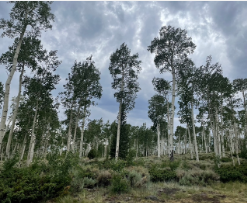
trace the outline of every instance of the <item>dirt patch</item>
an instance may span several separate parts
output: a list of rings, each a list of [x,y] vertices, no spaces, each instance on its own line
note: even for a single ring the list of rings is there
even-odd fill
[[[198,203],[205,202],[216,203],[220,203],[220,199],[223,199],[227,197],[224,195],[216,194],[211,197],[207,196],[209,195],[205,193],[199,193],[201,194],[196,194],[192,196],[192,200],[195,202],[200,202]]]

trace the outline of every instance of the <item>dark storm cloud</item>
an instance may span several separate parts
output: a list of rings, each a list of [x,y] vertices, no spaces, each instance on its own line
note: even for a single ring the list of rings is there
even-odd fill
[[[61,81],[53,93],[55,97],[59,92],[63,91],[63,84],[75,61],[83,61],[87,57],[92,54],[96,67],[100,69],[101,75],[101,83],[103,87],[103,94],[101,100],[97,101],[98,105],[91,107],[91,114],[90,119],[97,119],[101,118],[112,121],[117,118],[118,108],[118,104],[113,96],[115,91],[111,87],[112,80],[108,69],[110,61],[110,55],[125,42],[131,50],[131,54],[138,53],[141,61],[142,70],[138,79],[141,89],[137,94],[136,104],[134,109],[128,115],[128,121],[133,125],[140,125],[145,121],[149,127],[152,123],[148,117],[148,101],[155,93],[151,82],[153,77],[162,77],[171,81],[171,74],[168,72],[160,74],[153,61],[154,55],[147,51],[147,47],[155,37],[158,37],[159,31],[162,26],[169,25],[186,29],[189,36],[197,46],[194,53],[190,56],[198,67],[204,64],[208,55],[212,55],[213,59],[213,63],[218,62],[222,64],[224,76],[234,79],[247,76],[247,59],[246,55],[247,51],[247,2],[138,2],[54,2],[51,6],[53,12],[55,16],[55,21],[52,29],[42,33],[42,43],[47,50],[58,50],[57,54],[62,63],[57,70],[56,73],[60,75]],[[12,5],[5,2],[0,2],[0,18],[9,18],[9,13]],[[6,38],[0,38],[0,53],[5,52],[14,40]],[[11,87],[11,96],[17,95],[18,79],[18,72],[14,77]],[[0,66],[1,81],[5,82],[7,76],[4,67]],[[176,115],[175,122],[175,126],[180,124]],[[176,103],[176,112],[179,106]],[[59,115],[64,119],[64,115]]]
[[[226,49],[227,56],[232,65],[233,69],[234,69],[229,76],[231,80],[244,77],[247,75],[247,71],[246,67],[247,61],[247,23],[246,19],[247,11],[247,2],[210,2],[209,7],[209,15],[211,15],[213,20],[215,30],[220,32],[225,37]]]

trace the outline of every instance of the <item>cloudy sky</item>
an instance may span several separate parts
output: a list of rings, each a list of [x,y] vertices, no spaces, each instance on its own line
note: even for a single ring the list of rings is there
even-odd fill
[[[111,87],[112,79],[108,69],[110,60],[110,56],[124,41],[130,49],[132,54],[138,53],[139,57],[142,62],[142,69],[138,80],[140,84],[141,90],[138,94],[135,107],[128,115],[128,123],[135,125],[142,125],[145,121],[149,127],[153,124],[147,116],[148,109],[148,101],[155,93],[151,82],[153,77],[162,77],[168,80],[172,80],[170,73],[160,74],[153,61],[154,55],[147,51],[147,47],[158,34],[161,27],[169,25],[187,30],[188,35],[197,46],[194,53],[190,56],[198,67],[205,64],[206,57],[212,55],[213,59],[213,63],[218,62],[222,65],[223,71],[223,75],[227,77],[231,80],[238,78],[247,78],[247,2],[145,2],[54,2],[51,6],[53,15],[55,13],[55,21],[52,29],[42,33],[41,39],[44,46],[47,50],[58,50],[58,56],[62,63],[56,71],[62,79],[53,94],[57,96],[59,92],[63,91],[63,85],[68,74],[75,60],[82,61],[92,54],[96,67],[101,71],[101,83],[103,87],[103,95],[97,106],[91,108],[91,114],[90,119],[98,119],[102,117],[105,121],[109,119],[111,122],[116,118],[118,111],[118,104],[113,96],[114,92]],[[0,2],[0,18],[8,19],[12,5],[5,2]],[[13,43],[13,39],[5,37],[0,39],[0,54],[8,50],[8,47]],[[17,95],[18,81],[19,73],[16,73],[12,81],[10,97]],[[0,81],[5,83],[7,77],[7,73],[4,66],[0,66]],[[63,110],[64,109],[60,108],[60,117],[64,120]],[[175,127],[180,124],[175,114]]]

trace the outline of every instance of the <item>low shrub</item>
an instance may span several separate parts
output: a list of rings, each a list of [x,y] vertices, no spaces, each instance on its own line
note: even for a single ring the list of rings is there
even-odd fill
[[[41,201],[58,196],[64,194],[64,189],[69,186],[72,179],[70,175],[69,171],[72,165],[75,165],[76,159],[70,153],[63,161],[56,153],[48,155],[48,164],[40,164],[37,159],[30,167],[20,168],[14,168],[14,160],[8,160],[4,162],[3,168],[0,173],[0,198],[3,203],[7,202],[16,203],[23,202],[21,203],[30,202],[36,202]]]
[[[119,174],[115,174],[112,179],[111,184],[111,191],[114,193],[121,193],[128,192],[129,190],[129,185],[126,179]]]
[[[91,159],[97,158],[97,151],[95,149],[91,149],[88,154],[88,158]]]
[[[125,168],[126,176],[128,180],[131,187],[141,187],[146,186],[146,185],[150,180],[150,176],[148,170],[146,168],[139,166],[135,166],[131,167]]]
[[[137,158],[133,164],[133,165],[138,166],[145,166],[145,162],[143,158]]]
[[[96,184],[97,182],[98,181],[92,178],[85,177],[83,180],[84,186],[86,188],[93,188]]]
[[[112,169],[114,171],[119,172],[123,170],[126,165],[126,161],[120,159],[120,160],[117,161],[113,160],[106,160],[101,163],[99,163],[100,170],[101,169]]]
[[[149,172],[151,181],[155,182],[160,181],[167,181],[176,179],[176,175],[175,171],[172,170],[167,167],[168,168],[161,168],[157,165],[153,165],[150,169]]]
[[[107,170],[103,170],[101,171],[100,171],[97,178],[98,184],[100,186],[105,186],[103,187],[110,185],[112,177],[112,171]]]
[[[221,166],[221,168],[215,168],[215,171],[220,175],[220,179],[222,182],[237,181],[243,182],[247,182],[247,164],[245,163],[246,164],[236,165],[237,166],[227,165]]]
[[[206,185],[219,180],[219,176],[213,171],[208,169],[209,170],[202,170],[198,168],[192,170],[186,171],[182,169],[180,169],[176,170],[176,174],[180,185],[185,185],[189,186],[194,185],[199,185],[206,186]]]
[[[233,160],[231,158],[227,157],[223,157],[219,160],[222,162],[231,162]]]
[[[247,159],[247,149],[245,145],[244,144],[243,150],[241,150],[240,154],[239,152],[239,157],[245,159]]]

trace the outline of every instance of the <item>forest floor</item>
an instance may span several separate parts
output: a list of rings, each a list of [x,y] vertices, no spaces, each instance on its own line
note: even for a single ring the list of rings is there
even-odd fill
[[[59,198],[54,201],[50,200],[45,203],[54,203],[56,202],[63,203],[121,203],[125,202],[132,203],[166,202],[173,203],[238,203],[243,203],[247,202],[247,184],[236,182],[233,183],[218,183],[212,186],[202,187],[192,186],[181,186],[176,183],[158,183],[150,185],[148,188],[139,190],[132,190],[128,193],[124,194],[111,194],[104,188],[86,189],[81,193],[76,195]]]
[[[75,194],[71,194],[63,197],[59,197],[52,200],[46,201],[46,203],[104,203],[102,202],[111,203],[121,203],[125,202],[132,203],[160,202],[179,203],[231,203],[247,203],[247,183],[239,182],[231,182],[223,183],[219,181],[214,182],[205,186],[195,184],[189,185],[182,185],[176,181],[169,181],[151,182],[151,181],[147,183],[146,187],[136,188],[132,188],[127,192],[118,194],[112,193],[109,187],[103,187],[85,188],[79,193]],[[210,166],[214,165],[213,160],[203,160],[199,162],[201,165]],[[156,162],[154,163],[161,161],[156,158],[150,158],[146,161]],[[196,165],[195,160],[186,160],[191,165]],[[197,168],[193,168],[192,170],[200,170]],[[180,158],[178,155],[175,160]],[[224,164],[231,164],[229,163],[221,163]]]

